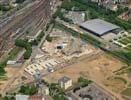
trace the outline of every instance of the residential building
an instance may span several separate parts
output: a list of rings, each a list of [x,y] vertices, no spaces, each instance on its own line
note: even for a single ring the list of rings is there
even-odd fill
[[[61,88],[67,89],[68,88],[72,86],[72,80],[69,78],[65,76],[61,78],[58,80],[58,82]]]

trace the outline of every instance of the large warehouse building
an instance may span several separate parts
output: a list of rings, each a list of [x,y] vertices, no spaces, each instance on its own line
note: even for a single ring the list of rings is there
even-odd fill
[[[100,37],[104,35],[113,31],[121,29],[120,28],[120,27],[105,21],[100,19],[92,19],[94,20],[90,20],[85,22],[81,24],[80,25],[81,28],[91,33],[95,34],[95,35]]]

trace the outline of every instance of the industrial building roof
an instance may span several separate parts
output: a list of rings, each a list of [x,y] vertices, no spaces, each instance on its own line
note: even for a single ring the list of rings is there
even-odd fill
[[[80,27],[81,27],[94,33],[97,35],[102,36],[103,34],[116,29],[121,28],[113,24],[100,19],[92,19],[94,20],[90,20],[85,22],[81,24],[80,23]]]

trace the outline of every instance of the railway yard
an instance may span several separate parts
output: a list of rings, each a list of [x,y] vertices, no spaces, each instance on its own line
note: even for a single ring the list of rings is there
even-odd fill
[[[50,12],[51,10],[50,5],[50,1],[40,0],[42,1],[36,1],[32,3],[26,7],[17,12],[10,17],[8,17],[8,21],[6,18],[6,21],[2,22],[1,20],[0,35],[1,46],[0,49],[0,54],[2,54],[6,51],[10,50],[13,47],[9,48],[8,48],[9,46],[7,45],[11,45],[11,42],[13,45],[14,40],[19,37],[24,35],[27,31],[27,30],[33,34],[31,34],[29,35],[34,35],[38,30],[42,29],[47,22],[50,16]],[[4,35],[2,34],[7,33]],[[45,5],[47,6],[42,6]]]

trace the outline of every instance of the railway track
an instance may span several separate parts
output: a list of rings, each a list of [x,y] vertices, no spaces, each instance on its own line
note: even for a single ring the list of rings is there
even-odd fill
[[[36,0],[32,5],[31,3],[29,7],[24,9],[20,12],[15,14],[16,15],[11,15],[14,17],[11,17],[10,21],[5,24],[2,27],[2,23],[1,22],[0,31],[0,58],[1,56],[4,52],[3,51],[9,50],[8,46],[9,40],[13,38],[13,40],[14,40],[19,37],[23,35],[28,29],[32,29],[33,31],[31,32],[36,32],[43,27],[44,24],[46,24],[50,16],[51,11],[51,7],[50,2],[52,0]],[[34,34],[36,33],[31,33]],[[3,22],[5,23],[5,21]],[[11,37],[12,36],[14,37]]]

